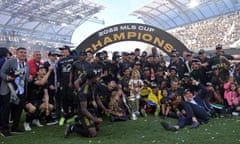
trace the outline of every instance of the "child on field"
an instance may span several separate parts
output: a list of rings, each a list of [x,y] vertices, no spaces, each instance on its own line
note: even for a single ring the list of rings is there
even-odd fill
[[[166,89],[162,89],[161,93],[162,97],[162,99],[160,101],[161,105],[161,109],[162,117],[165,118],[167,117],[172,107],[171,106],[172,101],[168,96],[168,90]]]
[[[121,90],[117,90],[119,91],[113,91],[111,96],[109,104],[110,112],[110,117],[112,122],[117,121],[126,121],[127,119],[126,110],[122,101],[121,97],[122,93]]]
[[[140,72],[137,70],[133,70],[131,74],[131,79],[129,81],[130,96],[129,99],[131,105],[132,111],[133,118],[135,114],[137,116],[140,115],[139,109],[140,105],[139,103],[140,95],[140,91],[144,85],[143,81],[140,78]]]

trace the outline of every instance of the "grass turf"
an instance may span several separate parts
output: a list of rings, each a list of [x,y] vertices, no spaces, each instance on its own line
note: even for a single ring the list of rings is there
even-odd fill
[[[56,125],[54,126],[45,126],[41,128],[33,127],[31,132],[26,132],[23,134],[16,134],[10,137],[0,137],[0,144],[80,144],[78,143],[85,144],[135,144],[133,143],[142,144],[156,143],[167,144],[180,144],[184,143],[189,144],[203,144],[207,143],[216,144],[226,144],[224,143],[233,144],[240,143],[240,117],[234,116],[236,117],[215,118],[210,120],[208,124],[202,125],[196,129],[191,129],[187,126],[184,128],[176,132],[167,131],[162,128],[160,123],[162,119],[151,116],[146,117],[148,118],[140,118],[136,121],[130,120],[123,122],[110,122],[107,118],[100,126],[100,130],[96,138],[86,138],[73,133],[68,138],[64,138],[63,135],[66,126],[61,127]],[[176,124],[177,120],[169,118],[164,121]]]

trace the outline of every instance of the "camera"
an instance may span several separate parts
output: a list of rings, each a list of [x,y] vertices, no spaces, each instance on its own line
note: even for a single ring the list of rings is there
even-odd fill
[[[20,74],[20,71],[12,69],[10,69],[7,74],[12,77],[16,77],[20,76],[21,72]]]

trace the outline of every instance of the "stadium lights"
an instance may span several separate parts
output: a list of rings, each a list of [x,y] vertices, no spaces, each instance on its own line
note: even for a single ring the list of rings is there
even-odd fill
[[[71,14],[73,13],[69,10],[65,10],[65,13],[67,14]]]
[[[66,27],[68,25],[65,23],[61,23],[61,26]]]
[[[199,0],[191,0],[189,4],[189,8],[194,8],[199,5]]]

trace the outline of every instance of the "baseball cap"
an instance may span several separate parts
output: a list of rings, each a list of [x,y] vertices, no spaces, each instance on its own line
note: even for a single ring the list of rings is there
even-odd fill
[[[172,66],[171,65],[170,70],[177,70],[177,67],[176,66]]]
[[[55,50],[51,50],[50,52],[49,50],[48,56],[52,56],[55,55],[60,56],[61,55],[60,52],[59,52]]]
[[[193,62],[202,62],[197,58],[193,58],[192,61]]]
[[[212,86],[212,83],[211,82],[207,82],[206,85],[207,86]]]
[[[188,92],[192,92],[192,90],[188,88],[186,89],[185,89],[183,93],[184,95]]]
[[[188,56],[192,56],[192,53],[189,52],[185,55]]]
[[[141,65],[141,62],[140,61],[136,61],[135,64],[136,65]]]
[[[151,88],[157,88],[158,87],[156,83],[151,83]]]
[[[151,69],[148,67],[144,67],[144,71],[147,71]]]
[[[87,54],[85,50],[81,50],[80,52],[79,50],[79,55],[86,55]]]
[[[124,56],[128,56],[130,54],[127,52],[122,52],[123,57]]]
[[[206,52],[204,51],[206,50],[200,49],[198,53],[198,54],[202,54]]]
[[[163,71],[163,68],[162,67],[158,67],[157,72],[162,71]]]
[[[145,51],[143,51],[141,57],[146,57],[147,56],[147,52]]]
[[[222,45],[220,44],[219,43],[216,47],[216,51],[218,49],[222,49]]]
[[[184,77],[190,77],[190,74],[188,73],[184,73]]]
[[[59,50],[70,50],[70,47],[65,45],[65,46],[59,48]]]
[[[40,69],[44,69],[42,68],[46,69],[46,68],[43,64],[39,64],[41,65],[38,65],[37,70],[38,72]]]
[[[217,65],[212,65],[211,68],[213,70],[218,69]]]
[[[175,53],[171,54],[171,57],[177,57],[177,55],[178,54]]]

